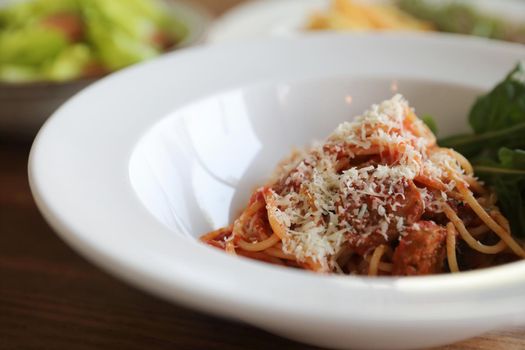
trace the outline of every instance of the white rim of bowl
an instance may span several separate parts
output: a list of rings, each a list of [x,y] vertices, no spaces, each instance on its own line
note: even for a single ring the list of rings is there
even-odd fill
[[[503,317],[525,313],[525,261],[462,274],[409,278],[371,278],[340,276],[322,276],[236,258],[180,237],[154,219],[139,202],[129,182],[128,165],[131,153],[142,134],[178,106],[226,87],[236,87],[256,81],[281,81],[304,77],[304,68],[290,68],[292,58],[299,52],[303,54],[339,46],[359,57],[359,49],[383,51],[393,47],[418,48],[422,57],[410,65],[411,77],[440,79],[442,75],[446,82],[462,83],[461,72],[469,73],[471,68],[460,58],[467,51],[485,58],[486,62],[471,62],[478,68],[509,60],[504,57],[525,57],[525,46],[443,34],[393,34],[389,33],[352,35],[322,33],[297,39],[271,39],[257,42],[188,49],[121,71],[90,86],[59,109],[48,121],[37,136],[30,154],[29,173],[31,188],[40,210],[63,239],[92,261],[137,286],[163,297],[214,313],[243,319],[249,310],[253,318],[276,317],[313,317],[327,322],[435,320],[474,319],[481,317]],[[312,68],[307,73],[312,77],[351,73],[356,67],[333,71],[331,63],[340,59],[334,56],[322,58],[328,66],[320,68],[306,56],[303,66]],[[151,84],[160,84],[166,68],[181,81],[172,81],[165,84],[179,84],[179,94],[173,96],[173,91],[153,90]],[[444,49],[452,60],[462,61],[459,67],[445,63],[446,71],[435,65],[433,74],[428,69],[438,59],[430,54]],[[232,57],[241,57],[245,65],[241,72],[228,70]],[[486,77],[470,77],[470,83],[489,88]],[[147,232],[156,239],[141,242],[133,239],[142,232]],[[389,59],[402,65],[405,56],[391,52]],[[199,76],[192,76],[188,65],[200,68]],[[99,98],[109,93],[113,97],[101,106]],[[385,74],[385,67],[379,67],[371,73]],[[265,64],[259,66],[257,59],[264,56]],[[145,116],[139,110],[156,110]],[[215,57],[212,66],[208,61],[209,57]],[[142,84],[133,86],[133,80]]]

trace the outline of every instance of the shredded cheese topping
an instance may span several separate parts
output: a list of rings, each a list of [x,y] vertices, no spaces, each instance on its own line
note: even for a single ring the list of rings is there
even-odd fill
[[[403,235],[406,229],[415,224],[410,218],[413,211],[442,211],[439,204],[447,196],[446,192],[455,186],[446,175],[451,170],[463,172],[454,158],[436,147],[434,134],[417,118],[405,99],[399,94],[392,98],[372,107],[352,122],[344,122],[330,135],[325,143],[314,146],[304,154],[292,157],[281,165],[277,178],[271,188],[272,201],[266,207],[285,229],[285,236],[282,241],[284,253],[295,255],[298,261],[314,261],[327,271],[334,267],[335,258],[345,242],[352,242],[358,249],[365,238],[374,235],[380,240],[389,241]],[[443,192],[432,193],[422,186],[418,187],[413,183],[419,178],[428,179],[443,184]]]

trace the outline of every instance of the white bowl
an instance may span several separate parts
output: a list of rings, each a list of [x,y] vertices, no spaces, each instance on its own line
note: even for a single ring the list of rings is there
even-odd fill
[[[477,39],[437,35],[321,35],[291,40],[283,39],[214,47],[189,49],[123,71],[96,83],[61,107],[42,129],[33,146],[30,161],[30,179],[34,196],[45,217],[65,240],[93,262],[150,293],[214,314],[241,320],[280,335],[303,342],[335,348],[406,349],[450,343],[497,328],[525,322],[525,262],[473,272],[417,278],[374,278],[318,275],[233,257],[195,241],[200,234],[228,223],[247,200],[251,190],[269,175],[278,160],[292,148],[326,136],[338,123],[350,119],[371,104],[391,96],[394,89],[404,94],[420,113],[434,114],[443,134],[466,130],[466,113],[477,95],[499,81],[525,54],[525,47]],[[353,103],[346,102],[351,94]]]

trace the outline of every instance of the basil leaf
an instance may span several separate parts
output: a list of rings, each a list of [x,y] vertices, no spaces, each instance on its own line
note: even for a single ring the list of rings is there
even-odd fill
[[[512,233],[518,237],[525,237],[525,155],[525,151],[520,149],[514,150],[506,148],[501,148],[498,153],[498,161],[494,161],[490,159],[479,160],[477,165],[474,166],[476,174],[494,188],[498,197],[498,205],[510,223]]]
[[[486,95],[479,97],[469,113],[469,121],[474,133],[459,135],[442,139],[438,142],[444,147],[453,148],[468,157],[472,157],[490,153],[497,159],[496,152],[500,147],[517,148],[525,148],[525,101],[525,62],[522,61],[491,91]]]
[[[499,151],[499,158],[502,166],[508,168],[523,170],[525,171],[525,151],[520,149],[513,150],[506,148],[501,148]]]
[[[516,125],[525,123],[525,62],[520,62],[513,71],[509,73],[505,80],[500,83],[488,94],[479,98],[471,109],[469,117],[469,121],[476,134],[480,134],[491,131],[505,129]]]

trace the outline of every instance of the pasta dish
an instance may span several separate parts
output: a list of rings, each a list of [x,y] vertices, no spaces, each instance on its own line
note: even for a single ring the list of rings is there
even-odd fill
[[[229,253],[271,263],[325,273],[369,275],[422,275],[462,271],[487,267],[525,258],[525,249],[511,235],[509,222],[499,210],[495,193],[475,177],[472,165],[466,158],[452,149],[439,147],[431,130],[419,119],[401,95],[396,96],[370,108],[352,122],[344,122],[324,141],[304,151],[297,151],[281,163],[268,183],[254,191],[246,208],[233,224],[202,236],[202,241]]]
[[[393,4],[372,4],[349,0],[333,0],[329,9],[325,11],[319,11],[312,14],[308,20],[307,28],[311,30],[353,30],[357,31],[370,30],[399,30],[422,31],[429,31],[434,30],[434,26],[429,22],[420,20],[408,13],[403,11]]]

